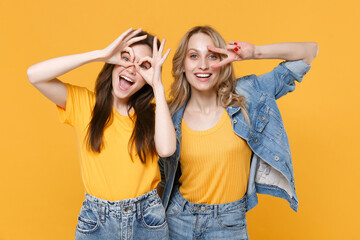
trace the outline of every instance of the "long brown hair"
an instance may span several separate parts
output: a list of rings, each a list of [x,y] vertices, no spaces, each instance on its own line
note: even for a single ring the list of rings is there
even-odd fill
[[[128,151],[131,158],[133,160],[132,150],[135,148],[138,156],[144,164],[148,155],[154,156],[156,152],[154,137],[155,129],[155,106],[152,102],[154,95],[151,85],[145,84],[144,86],[130,97],[128,101],[128,114],[132,108],[135,114],[130,118],[134,121],[134,126],[131,137],[128,144]],[[88,149],[99,154],[104,147],[104,141],[103,137],[105,129],[110,126],[113,120],[113,102],[114,98],[112,92],[112,72],[115,65],[111,64],[105,63],[96,80],[95,88],[96,102],[92,114],[92,118],[89,124],[86,139]],[[153,44],[154,36],[142,31],[134,37],[139,36],[147,35],[147,38],[135,43],[147,45],[153,50]],[[160,41],[158,40],[158,48],[160,45]]]
[[[190,85],[187,81],[184,71],[184,63],[190,38],[195,34],[199,33],[203,33],[209,36],[214,43],[215,47],[225,49],[227,44],[218,32],[209,26],[196,26],[187,32],[182,39],[173,57],[173,63],[172,74],[174,78],[174,82],[171,86],[171,90],[170,94],[171,98],[170,103],[170,111],[173,113],[180,109],[185,103],[190,93]],[[219,79],[216,85],[217,93],[217,97],[223,107],[235,106],[240,107],[243,112],[245,118],[248,122],[248,114],[246,108],[246,102],[245,97],[240,95],[235,92],[236,83],[234,70],[232,64],[228,64],[225,66],[221,67],[220,72]],[[224,58],[220,56],[221,60]]]

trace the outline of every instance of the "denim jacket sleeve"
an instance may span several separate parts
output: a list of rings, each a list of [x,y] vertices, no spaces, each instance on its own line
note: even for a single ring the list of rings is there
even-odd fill
[[[160,181],[158,185],[161,187],[165,187],[166,179],[165,181],[164,166],[164,159],[160,157],[158,161],[158,163],[161,175],[161,183]]]
[[[277,99],[285,95],[289,92],[295,91],[295,80],[301,82],[304,75],[310,70],[311,66],[306,64],[303,60],[298,60],[296,61],[287,61],[281,63],[270,72],[263,74],[253,78],[251,78],[253,82],[252,83],[257,90],[266,94],[272,96]]]

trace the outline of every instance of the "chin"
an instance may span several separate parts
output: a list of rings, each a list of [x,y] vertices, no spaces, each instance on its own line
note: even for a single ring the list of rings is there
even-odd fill
[[[129,93],[122,92],[118,91],[114,91],[113,93],[113,97],[119,100],[128,100],[130,98],[131,94]]]
[[[205,92],[213,90],[215,91],[215,84],[213,84],[210,82],[196,82],[196,84],[192,84],[191,86],[198,91],[203,92]]]

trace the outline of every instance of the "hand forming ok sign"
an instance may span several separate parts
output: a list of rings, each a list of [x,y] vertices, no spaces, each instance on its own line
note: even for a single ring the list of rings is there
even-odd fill
[[[121,58],[121,52],[128,48],[129,46],[146,38],[148,36],[146,35],[138,37],[133,37],[135,36],[139,33],[140,33],[142,29],[141,28],[136,30],[132,32],[132,28],[130,28],[119,36],[117,39],[108,46],[102,50],[102,60],[108,63],[113,64],[119,65],[122,63]]]
[[[164,55],[165,56],[162,56],[164,48],[165,42],[166,41],[164,38],[161,44],[159,49],[158,50],[157,43],[157,37],[154,37],[153,47],[152,58],[148,57],[148,56],[140,59],[137,63],[135,63],[137,70],[142,76],[148,84],[154,88],[156,86],[154,85],[162,84],[161,81],[161,70],[162,66],[168,55],[170,51],[170,49],[168,49]],[[144,62],[148,62],[150,64],[150,68],[146,69],[141,67],[142,66]]]

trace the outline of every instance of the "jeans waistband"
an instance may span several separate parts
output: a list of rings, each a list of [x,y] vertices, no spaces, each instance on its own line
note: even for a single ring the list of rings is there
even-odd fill
[[[121,214],[126,213],[130,214],[141,211],[141,208],[145,209],[161,202],[161,200],[158,195],[156,189],[151,191],[136,198],[127,199],[119,201],[110,201],[98,198],[89,194],[85,194],[85,198],[84,205],[103,213],[104,214],[110,214],[112,213],[117,214]]]
[[[177,186],[171,199],[173,200],[179,204],[184,210],[185,208],[192,213],[203,214],[212,214],[216,215],[219,213],[226,212],[237,209],[243,209],[246,213],[247,202],[246,195],[242,198],[239,200],[232,202],[221,204],[203,204],[193,203],[184,198],[181,194],[178,187]]]

